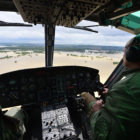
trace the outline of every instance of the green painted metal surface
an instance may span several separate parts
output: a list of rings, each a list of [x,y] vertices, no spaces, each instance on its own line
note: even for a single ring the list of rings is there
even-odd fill
[[[121,25],[123,26],[131,29],[134,30],[140,29],[140,11],[136,12],[135,12],[129,15],[122,18],[122,20]]]

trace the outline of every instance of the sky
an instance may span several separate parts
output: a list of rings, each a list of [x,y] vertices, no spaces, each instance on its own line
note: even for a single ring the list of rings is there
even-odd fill
[[[55,44],[64,44],[91,45],[96,45],[115,46],[124,46],[128,40],[132,38],[134,35],[131,34],[120,30],[110,26],[108,27],[100,27],[102,26],[92,28],[90,28],[99,32],[97,33],[96,33],[80,30],[68,28],[60,26],[56,26],[55,40]],[[0,27],[0,43],[6,42],[7,43],[12,43],[10,42],[17,43],[44,43],[44,27],[41,25],[35,25],[32,27]],[[0,21],[10,22],[25,23],[22,18],[18,13],[12,12],[0,12]],[[86,21],[84,20],[77,25],[79,26],[94,25],[98,25],[98,23],[94,22]]]

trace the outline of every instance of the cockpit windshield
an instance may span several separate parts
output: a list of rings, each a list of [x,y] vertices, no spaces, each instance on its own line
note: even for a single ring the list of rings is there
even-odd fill
[[[121,46],[116,46],[90,45],[66,45],[60,44],[62,45],[56,45],[55,48],[56,51],[54,53],[54,66],[74,65],[81,66],[85,66],[98,69],[99,71],[100,76],[100,80],[104,83],[115,68],[120,61],[123,55],[123,47]]]
[[[99,70],[100,78],[101,82],[105,82],[109,76],[115,68],[120,61],[123,55],[123,48],[125,44],[133,35],[130,34],[111,27],[112,26],[106,27],[96,27],[90,28],[98,31],[99,34],[86,31],[62,27],[57,26],[56,29],[55,38],[54,53],[53,66],[65,66],[70,65],[81,66],[85,66],[97,69]],[[44,33],[44,29],[41,25],[37,25],[32,27],[4,27],[0,28],[0,65],[1,63],[0,74],[1,74],[17,70],[30,68],[45,67],[45,52]],[[1,20],[6,20],[10,22],[22,22],[24,23],[20,16],[15,13],[7,13],[1,12],[0,16]],[[82,21],[77,25],[80,26],[96,25],[99,23],[87,21]]]

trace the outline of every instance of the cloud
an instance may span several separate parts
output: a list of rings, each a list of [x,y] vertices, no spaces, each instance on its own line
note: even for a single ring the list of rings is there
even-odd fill
[[[63,27],[58,27],[56,34],[56,43],[61,44],[75,44],[75,41],[78,44],[85,44],[83,45],[90,44],[102,45],[119,46],[124,46],[129,39],[133,37],[133,35],[131,35],[128,33],[120,33],[123,31],[119,31],[118,29],[111,29],[111,27],[109,27],[104,30],[103,26],[102,29],[99,27],[94,30],[99,30],[99,33],[95,33],[84,31],[74,29],[70,29]],[[116,32],[116,33],[113,32],[117,31]],[[112,32],[114,33],[109,33]]]
[[[42,38],[44,36],[43,29],[43,28],[38,27],[40,28],[35,27],[37,28],[31,27],[2,27],[4,28],[0,28],[0,37],[3,38],[7,37],[8,38],[14,38],[12,39],[16,38],[20,38],[22,37],[29,38]]]
[[[19,13],[11,12],[0,12],[0,20],[4,20],[6,22],[22,22],[23,23],[24,22],[22,18]]]
[[[55,43],[58,44],[82,44],[87,45],[85,44],[103,45],[124,46],[127,41],[131,38],[133,37],[133,35],[117,29],[113,27],[113,29],[111,26],[107,27],[97,27],[91,28],[91,29],[99,31],[99,33],[98,34],[81,30],[74,29],[63,27],[57,26],[56,29],[56,33],[55,38],[56,36]],[[36,25],[38,26],[28,27],[0,27],[0,42],[27,42],[27,41],[31,43],[35,42],[38,43],[44,43],[44,27],[40,26],[42,25]],[[24,23],[24,22],[20,15],[16,13],[12,12],[0,12],[0,20],[2,20],[8,22],[17,22]],[[87,21],[83,21],[78,24],[79,26],[94,25],[98,25],[98,23],[94,22]]]

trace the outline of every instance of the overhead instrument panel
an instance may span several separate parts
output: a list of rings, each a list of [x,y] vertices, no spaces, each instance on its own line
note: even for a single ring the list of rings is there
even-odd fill
[[[63,67],[59,67],[41,68],[22,70],[8,73],[1,75],[0,76],[0,102],[2,107],[8,107],[33,103],[40,103],[44,101],[46,101],[51,104],[57,100],[57,102],[61,102],[66,98],[64,97],[73,96],[82,92],[85,91],[92,93],[94,92],[96,88],[96,84],[98,77],[98,70],[90,68],[85,67],[73,66],[67,66]]]
[[[22,16],[25,22],[27,22],[37,24],[52,24],[70,27],[74,26],[84,19],[101,6],[107,3],[110,0],[14,0],[15,5]]]

